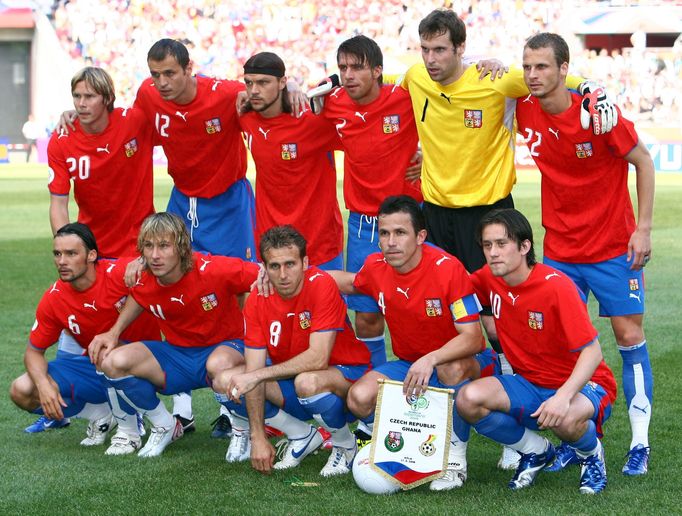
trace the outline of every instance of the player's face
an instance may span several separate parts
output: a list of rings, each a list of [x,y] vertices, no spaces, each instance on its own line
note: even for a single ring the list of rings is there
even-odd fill
[[[108,111],[103,96],[95,92],[85,80],[77,83],[72,92],[72,96],[74,107],[78,114],[78,117],[82,125],[86,130],[93,129],[98,132],[104,128],[108,122]]]
[[[502,277],[509,285],[515,285],[525,280],[528,274],[529,270],[526,260],[526,255],[530,248],[530,242],[526,240],[519,245],[508,237],[505,226],[499,224],[490,224],[483,229],[482,236],[482,245],[486,260],[494,276]]]
[[[245,74],[244,81],[246,86],[247,100],[250,104],[253,110],[261,114],[266,117],[271,117],[276,116],[282,113],[282,107],[281,96],[286,86],[286,77],[278,78],[272,75],[258,74]]]
[[[96,260],[97,254],[94,250],[88,252],[82,240],[77,235],[64,235],[53,238],[53,258],[61,280],[67,282],[74,284],[78,284],[79,280],[85,277],[90,267]]]
[[[560,66],[557,65],[553,50],[551,47],[534,49],[525,48],[523,54],[523,60],[524,80],[529,89],[531,94],[535,97],[544,98],[550,95],[554,92],[560,90],[564,87],[568,64],[564,63]]]
[[[168,55],[161,61],[148,60],[148,65],[153,83],[163,100],[176,102],[182,104],[187,103],[193,99],[189,98],[192,94],[192,65],[191,61],[184,70],[175,57]]]
[[[174,241],[170,235],[167,235],[143,241],[143,255],[150,270],[161,284],[171,284],[180,280],[183,276],[180,257],[175,247]]]
[[[446,33],[428,38],[420,38],[422,58],[428,73],[431,79],[443,85],[448,85],[456,80],[458,71],[462,69],[462,64],[461,59],[464,52],[465,44],[455,47],[450,40],[449,31],[444,32]]]
[[[345,54],[340,54],[338,60],[338,67],[340,72],[341,82],[345,89],[351,99],[360,104],[366,104],[373,101],[379,96],[380,88],[378,80],[382,72],[382,67],[379,66],[371,68],[368,63],[362,63],[357,56]]]
[[[419,264],[422,254],[422,246],[426,237],[426,230],[416,233],[409,214],[401,212],[391,214],[380,215],[378,219],[379,229],[379,242],[380,248],[387,263],[401,273],[406,273],[412,270]]]
[[[266,251],[263,257],[269,279],[275,289],[282,298],[290,298],[299,294],[303,286],[304,272],[308,267],[308,257],[301,258],[299,251],[296,247],[292,246],[277,249],[273,248]]]

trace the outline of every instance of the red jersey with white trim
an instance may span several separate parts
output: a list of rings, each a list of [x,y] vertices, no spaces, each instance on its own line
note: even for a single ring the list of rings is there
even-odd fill
[[[267,349],[268,354],[274,364],[286,361],[308,349],[311,333],[332,331],[337,333],[328,365],[368,365],[370,360],[370,354],[366,346],[356,338],[347,315],[347,308],[335,282],[328,274],[314,266],[305,270],[302,290],[297,296],[284,300],[279,294],[275,293],[267,297],[257,295],[255,290],[247,299],[244,311],[246,323],[246,332],[245,345],[252,348]]]
[[[257,264],[236,258],[201,254],[195,251],[193,267],[176,283],[169,285],[161,285],[150,271],[145,271],[136,285],[131,289],[131,293],[138,304],[156,317],[161,330],[168,342],[176,346],[187,347],[200,347],[212,345],[228,340],[244,338],[244,325],[242,313],[237,303],[236,294],[249,292],[251,284],[255,281],[259,268]]]
[[[49,190],[52,195],[68,195],[73,181],[74,197],[79,209],[78,221],[88,225],[96,237],[100,256],[115,258],[135,254],[137,237],[142,220],[154,212],[153,199],[153,128],[140,110],[115,108],[109,115],[109,122],[105,130],[98,134],[84,133],[79,120],[74,121],[75,129],[68,134],[54,132],[48,145],[48,164],[50,168]]]
[[[207,198],[214,197],[224,192],[236,181],[245,177],[247,164],[245,147],[241,136],[235,107],[237,94],[245,88],[241,82],[222,80],[196,75],[197,90],[195,98],[187,105],[163,100],[154,86],[151,78],[146,79],[139,88],[134,105],[144,111],[147,118],[155,127],[168,160],[168,172],[178,190],[188,196]]]
[[[333,149],[340,147],[335,133],[324,120],[307,111],[298,119],[286,113],[268,119],[253,111],[240,116],[239,121],[246,135],[246,140],[256,165],[256,241],[260,240],[261,235],[273,226],[291,223],[306,239],[310,264],[320,265],[333,259],[343,251],[343,224],[336,193],[336,173]]]
[[[474,288],[464,267],[457,258],[434,246],[423,244],[422,249],[422,259],[414,269],[406,274],[400,274],[385,261],[382,253],[375,253],[368,256],[361,270],[355,275],[354,286],[357,290],[376,299],[386,320],[391,337],[393,352],[400,359],[412,362],[441,347],[458,334],[454,322],[478,324],[480,305],[474,293]],[[481,350],[485,349],[485,343],[482,339]]]
[[[581,97],[573,92],[571,107],[556,116],[544,112],[538,100],[530,96],[518,100],[516,113],[519,131],[528,139],[526,143],[542,175],[542,221],[546,231],[544,242],[544,255],[554,260],[575,263],[594,263],[613,258],[627,252],[627,245],[636,225],[627,183],[628,177],[628,162],[623,158],[637,145],[638,139],[633,123],[619,115],[618,125],[610,132],[596,137],[590,128],[584,131],[579,122]]]
[[[471,275],[478,297],[487,305],[491,306],[499,341],[514,371],[532,383],[543,388],[557,389],[563,385],[572,373],[581,351],[585,346],[590,345],[599,335],[591,322],[585,305],[580,298],[575,284],[564,274],[544,264],[535,264],[527,280],[512,288],[500,277],[494,277],[487,264]],[[613,402],[616,397],[616,383],[612,372],[602,359],[591,379],[604,388]]]
[[[83,349],[84,355],[93,338],[98,334],[108,331],[116,321],[129,293],[123,279],[126,265],[131,259],[122,259],[118,261],[99,260],[95,263],[96,279],[92,286],[84,291],[75,290],[70,283],[58,280],[45,292],[37,308],[36,319],[29,337],[29,342],[34,348],[45,349],[58,341],[62,330],[67,331]],[[141,314],[126,330],[120,337],[123,341],[160,340],[161,336],[155,318],[147,314]]]
[[[405,180],[405,172],[417,150],[418,138],[409,92],[397,85],[382,85],[379,97],[370,103],[361,105],[350,98],[344,88],[337,88],[325,98],[325,104],[321,116],[334,124],[344,149],[344,198],[346,207],[351,211],[376,217],[380,205],[387,196],[407,194],[419,202],[423,201],[420,180],[412,183]]]

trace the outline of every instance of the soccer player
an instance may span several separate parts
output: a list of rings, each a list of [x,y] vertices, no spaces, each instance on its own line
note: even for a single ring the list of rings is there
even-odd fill
[[[612,132],[597,136],[579,126],[577,122],[583,99],[563,85],[569,64],[569,50],[565,41],[557,34],[541,33],[530,38],[524,47],[523,60],[524,78],[531,94],[517,102],[518,130],[526,135],[528,147],[542,175],[542,221],[546,231],[544,242],[544,262],[568,275],[579,287],[586,302],[591,290],[599,302],[600,316],[609,317],[623,363],[622,384],[632,430],[630,450],[622,472],[627,475],[641,475],[647,472],[650,451],[648,433],[653,397],[653,377],[642,324],[645,298],[643,268],[650,259],[655,174],[653,161],[630,121],[622,118]],[[571,448],[563,445],[557,450],[557,459],[551,469],[560,469],[579,460]],[[638,210],[635,218],[627,184],[629,163],[633,165],[636,173]]]
[[[75,416],[88,419],[87,437],[80,444],[86,446],[103,445],[108,432],[118,423],[119,428],[105,454],[120,455],[134,452],[141,443],[136,416],[128,417],[120,410],[114,410],[115,420],[108,402],[106,388],[87,356],[88,346],[94,335],[109,327],[116,319],[128,292],[123,280],[125,265],[112,261],[99,259],[97,242],[89,227],[80,223],[70,223],[57,230],[53,243],[53,257],[60,277],[44,294],[38,306],[36,316],[24,357],[27,372],[13,381],[10,391],[11,400],[22,409],[59,421],[66,417]],[[142,317],[120,337],[125,340],[161,337],[153,317]],[[63,352],[57,355],[56,359],[48,363],[44,355],[46,350],[61,338],[68,340],[70,345],[81,351],[77,354]]]
[[[371,426],[378,390],[377,380],[381,378],[403,381],[405,394],[418,393],[427,386],[450,387],[458,390],[463,383],[494,370],[494,359],[489,352],[480,353],[485,346],[479,322],[480,307],[466,270],[455,257],[431,245],[425,245],[426,233],[423,214],[417,202],[409,196],[388,197],[380,207],[378,216],[380,253],[370,255],[358,273],[331,272],[339,284],[341,291],[348,294],[360,292],[373,297],[381,309],[390,332],[393,352],[398,359],[376,367],[354,384],[348,395],[348,408]],[[453,431],[447,470],[443,477],[432,481],[430,488],[438,491],[461,487],[467,476],[466,447],[470,429],[453,410]]]
[[[153,425],[149,439],[138,455],[144,457],[159,456],[169,443],[183,435],[183,424],[168,412],[155,393],[172,394],[209,386],[212,378],[220,371],[243,363],[243,318],[236,299],[237,294],[247,292],[257,275],[258,265],[235,258],[209,255],[192,252],[189,233],[180,217],[170,213],[157,213],[144,220],[138,239],[138,247],[148,265],[127,300],[118,319],[108,331],[95,337],[88,348],[92,362],[100,367],[120,399],[126,399],[135,410],[148,417]],[[123,346],[118,346],[119,336],[144,310],[155,316],[166,341],[139,341]]]
[[[540,471],[553,460],[556,451],[549,441],[536,431],[548,429],[575,449],[582,463],[580,493],[598,493],[604,489],[607,481],[602,444],[598,438],[616,397],[616,384],[612,373],[603,360],[597,332],[590,322],[586,307],[572,281],[562,273],[546,265],[535,263],[532,229],[522,213],[512,209],[489,212],[480,223],[479,238],[489,264],[471,276],[479,298],[491,307],[501,345],[516,374],[477,379],[461,389],[457,398],[457,410],[480,434],[514,449],[521,454],[519,466],[508,485],[513,491],[530,486]]]
[[[288,223],[300,229],[307,242],[310,262],[322,268],[342,269],[343,227],[336,192],[336,173],[333,149],[339,145],[337,135],[324,120],[307,111],[299,117],[291,116],[292,108],[286,93],[285,65],[279,56],[270,52],[260,52],[249,58],[244,65],[244,81],[246,86],[247,102],[239,120],[256,166],[256,214],[258,239],[271,227]]]
[[[345,41],[337,49],[337,61],[343,87],[335,90],[325,97],[321,115],[335,126],[344,152],[344,201],[349,211],[346,254],[346,270],[357,273],[368,255],[379,251],[377,217],[379,205],[387,196],[406,194],[422,202],[418,177],[420,166],[413,167],[417,151],[418,139],[409,94],[399,86],[382,84],[383,54],[374,40],[360,34]],[[357,336],[366,343],[372,354],[372,363],[375,367],[386,361],[383,317],[376,302],[370,296],[358,295],[348,297],[348,307],[356,312],[355,325]],[[417,169],[416,178],[411,181],[406,178],[412,167]]]
[[[137,233],[144,218],[154,212],[152,155],[153,147],[153,128],[141,110],[114,108],[115,90],[111,77],[102,68],[86,67],[75,74],[71,80],[71,91],[78,118],[74,121],[74,130],[68,133],[61,131],[53,133],[48,146],[50,206],[49,213],[53,233],[69,222],[68,203],[72,180],[75,200],[78,207],[78,221],[88,225],[96,236],[102,258],[116,258],[135,255]]]
[[[349,388],[369,367],[370,354],[366,347],[356,339],[347,315],[347,308],[333,279],[317,267],[309,266],[305,238],[291,226],[277,226],[265,232],[260,241],[260,253],[264,261],[268,278],[274,288],[274,293],[268,297],[252,294],[247,300],[245,308],[246,332],[246,370],[226,373],[217,382],[235,401],[245,394],[252,442],[251,463],[256,470],[266,473],[273,467],[275,451],[265,435],[264,422],[284,432],[289,441],[281,461],[274,464],[274,469],[282,470],[294,467],[322,444],[322,435],[306,421],[312,417],[330,433],[333,446],[331,454],[320,474],[326,477],[348,473],[357,450],[355,437],[348,427],[345,400]]]

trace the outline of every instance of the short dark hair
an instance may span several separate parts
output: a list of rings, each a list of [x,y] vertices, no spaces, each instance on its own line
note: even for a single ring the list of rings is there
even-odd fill
[[[286,69],[283,60],[277,54],[270,52],[260,52],[250,57],[244,64],[244,74],[257,74],[270,75],[279,78],[284,77]],[[293,110],[287,94],[286,87],[280,94],[283,112],[291,114]],[[251,105],[247,102],[243,109],[244,112],[252,111]]]
[[[259,245],[260,256],[267,265],[265,253],[272,249],[279,249],[287,247],[294,247],[298,249],[301,260],[306,256],[306,249],[307,243],[302,234],[291,225],[282,225],[280,226],[275,226],[266,231],[261,237]]]
[[[541,48],[552,48],[557,65],[560,67],[564,62],[568,64],[570,61],[570,55],[569,48],[565,40],[560,35],[553,33],[543,32],[530,37],[526,42],[524,49],[527,48],[534,50]]]
[[[426,39],[444,34],[449,31],[450,39],[455,49],[466,42],[466,27],[464,23],[452,10],[446,9],[436,9],[426,16],[419,24],[418,28],[419,36]]]
[[[69,223],[63,226],[55,233],[54,238],[70,235],[74,235],[80,238],[88,252],[93,250],[96,251],[99,258],[99,252],[94,234],[88,226],[79,222],[72,223]]]
[[[147,61],[162,61],[168,56],[174,57],[180,66],[184,69],[188,66],[190,61],[189,57],[189,53],[186,47],[182,42],[168,38],[164,38],[154,43],[147,53]]]
[[[385,199],[380,206],[378,216],[389,215],[395,213],[405,213],[409,215],[415,234],[425,229],[425,220],[423,212],[421,208],[415,199],[406,195],[401,195],[397,196],[390,196]]]
[[[363,35],[357,35],[342,42],[337,49],[337,64],[341,54],[353,56],[357,59],[358,63],[362,65],[366,65],[370,68],[383,67],[383,55],[381,50],[377,43],[372,39]],[[378,84],[382,84],[383,75],[379,75]]]
[[[479,222],[476,235],[477,243],[482,246],[482,232],[488,225],[499,224],[505,228],[506,235],[511,241],[516,242],[519,250],[523,241],[528,240],[530,243],[530,248],[526,256],[526,261],[529,267],[536,263],[534,247],[532,227],[526,217],[520,211],[510,208],[508,209],[498,209],[488,212]]]

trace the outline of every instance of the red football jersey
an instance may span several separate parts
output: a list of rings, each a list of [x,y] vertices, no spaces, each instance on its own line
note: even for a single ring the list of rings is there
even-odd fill
[[[380,205],[387,196],[404,194],[415,198],[419,203],[423,200],[420,181],[413,183],[405,181],[405,172],[417,149],[418,138],[410,96],[407,91],[397,85],[383,85],[379,97],[369,104],[361,105],[352,100],[343,88],[338,88],[326,97],[324,108],[321,115],[334,125],[342,143],[344,152],[344,198],[346,206],[351,211],[373,216],[377,216]]]
[[[78,221],[88,225],[96,237],[100,256],[115,258],[135,254],[137,237],[143,219],[154,212],[152,155],[153,149],[153,129],[140,110],[115,108],[109,115],[109,124],[103,132],[98,134],[88,134],[83,131],[79,121],[75,121],[76,129],[68,134],[53,133],[48,146],[48,163],[51,171],[48,186],[51,195],[68,195],[71,187],[70,180],[74,182],[74,197],[79,209]]]
[[[300,294],[290,299],[284,299],[275,293],[266,298],[253,292],[247,299],[244,312],[246,323],[245,346],[261,349],[267,348],[268,354],[274,364],[284,362],[308,349],[311,332],[336,331],[336,338],[328,365],[367,365],[370,360],[370,354],[366,346],[356,338],[347,315],[347,307],[333,279],[327,274],[316,267],[311,267],[304,272],[304,284]]]
[[[189,104],[179,104],[161,99],[150,78],[145,80],[138,90],[134,106],[141,109],[156,129],[159,141],[168,159],[168,170],[177,189],[187,196],[210,198],[225,192],[234,182],[245,177],[247,163],[245,149],[237,120],[236,105],[237,94],[245,88],[241,82],[215,79],[196,75],[197,91],[195,98]]]
[[[29,338],[30,345],[40,349],[45,349],[57,342],[62,331],[67,331],[84,350],[84,355],[93,338],[98,334],[108,331],[116,321],[129,292],[123,280],[127,258],[119,261],[99,260],[95,263],[96,280],[90,288],[82,292],[74,289],[70,283],[57,280],[44,294],[37,308],[36,319]],[[120,337],[123,341],[159,340],[161,336],[155,318],[147,314],[141,314]]]
[[[237,303],[236,294],[248,292],[258,273],[259,268],[257,264],[230,257],[207,255],[194,252],[194,266],[177,282],[171,285],[161,285],[149,271],[145,271],[138,282],[131,290],[134,299],[147,311],[152,313],[157,319],[162,332],[168,342],[176,346],[189,347],[199,347],[212,345],[228,340],[244,338],[244,325],[242,313]]]
[[[307,111],[299,119],[285,113],[272,118],[265,118],[253,111],[240,117],[240,123],[246,135],[246,140],[256,165],[256,201],[257,243],[265,231],[276,225],[291,224],[306,237],[308,254],[311,264],[320,265],[333,259],[343,251],[343,224],[336,193],[336,174],[333,149],[339,146],[336,134],[324,120]]]
[[[458,334],[454,323],[478,323],[480,307],[475,295],[473,286],[465,269],[458,259],[438,248],[424,244],[422,258],[418,266],[406,274],[400,274],[385,261],[381,253],[370,254],[355,278],[354,286],[357,290],[374,298],[384,314],[391,337],[393,352],[400,359],[412,362],[441,347]],[[485,349],[485,343],[482,339],[481,350]]]
[[[561,272],[543,264],[535,264],[527,280],[514,287],[509,286],[502,278],[493,276],[488,266],[484,266],[471,276],[479,297],[485,304],[491,306],[499,341],[514,371],[532,383],[543,388],[557,389],[563,385],[572,373],[579,356],[579,352],[598,337],[598,333],[591,323],[586,307],[580,298],[575,284]],[[604,388],[613,402],[616,397],[616,384],[612,372],[602,360],[591,379]]]
[[[624,158],[636,145],[639,139],[632,123],[621,116],[611,132],[595,137],[591,128],[584,130],[579,122],[581,97],[572,93],[572,106],[558,116],[545,113],[537,100],[531,96],[517,100],[518,129],[527,138],[527,145],[542,175],[542,219],[546,232],[544,240],[544,254],[554,260],[575,263],[593,263],[613,258],[627,252],[628,241],[636,226],[628,188],[628,163]]]

